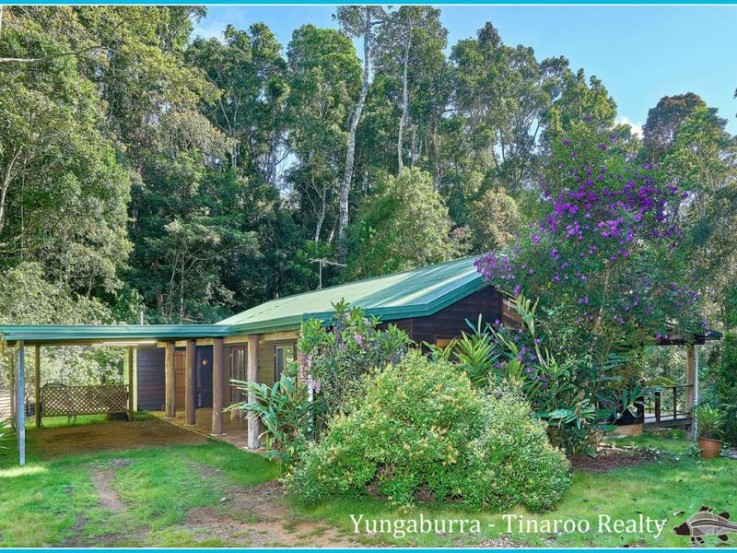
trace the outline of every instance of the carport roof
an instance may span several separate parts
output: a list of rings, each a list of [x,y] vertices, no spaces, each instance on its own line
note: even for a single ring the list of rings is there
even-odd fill
[[[177,340],[228,336],[229,328],[221,325],[0,325],[0,335],[8,342],[14,342],[22,340],[29,344],[38,343],[88,343],[111,342],[134,342],[164,340]]]

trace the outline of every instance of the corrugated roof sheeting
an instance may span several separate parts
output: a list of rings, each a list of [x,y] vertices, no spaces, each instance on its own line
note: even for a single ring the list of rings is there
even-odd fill
[[[334,304],[343,299],[386,321],[430,315],[486,286],[474,265],[474,258],[465,258],[421,268],[272,300],[212,325],[0,325],[0,333],[8,343],[23,340],[29,343],[96,342],[116,342],[150,340],[175,340],[217,337],[246,333],[253,334],[298,328],[306,318],[314,317],[324,321],[331,317]]]

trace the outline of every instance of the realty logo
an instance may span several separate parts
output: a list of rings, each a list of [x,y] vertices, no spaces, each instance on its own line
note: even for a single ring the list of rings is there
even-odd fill
[[[727,533],[737,533],[737,524],[733,523],[728,520],[730,515],[727,511],[719,514],[714,514],[712,507],[702,506],[698,513],[692,516],[680,525],[674,528],[674,532],[678,535],[690,536],[692,544],[705,544],[704,535],[716,535],[721,541],[726,542],[728,539]]]

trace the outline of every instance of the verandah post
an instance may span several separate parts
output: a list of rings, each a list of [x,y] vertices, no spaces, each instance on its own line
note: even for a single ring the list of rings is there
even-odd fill
[[[175,362],[175,346],[174,342],[166,342],[165,347],[165,416],[173,419],[176,415],[176,407],[175,403],[176,399]]]
[[[188,425],[195,425],[196,419],[196,400],[195,377],[196,349],[196,341],[191,339],[186,341],[185,370],[185,423]]]
[[[35,421],[35,428],[40,428],[42,423],[41,416],[40,402],[41,394],[41,348],[40,344],[35,344],[35,357],[34,361],[35,375],[35,405],[34,409]]]
[[[25,344],[21,339],[17,344],[16,357],[16,411],[17,421],[16,428],[18,443],[19,462],[20,466],[25,466]]]
[[[129,388],[128,407],[128,416],[130,421],[134,420],[134,395],[136,391],[134,387],[134,373],[135,353],[135,349],[133,346],[129,346],[127,351],[128,359],[128,384]]]
[[[223,385],[224,371],[223,367],[224,357],[224,343],[223,338],[215,338],[213,341],[213,394],[212,417],[212,423],[211,434],[223,434]]]
[[[688,434],[688,439],[696,439],[698,434],[697,431],[697,422],[694,416],[694,409],[698,403],[698,387],[699,383],[698,374],[698,345],[692,344],[687,347],[687,383],[688,385],[686,399],[686,411],[690,413],[691,421]]]
[[[247,380],[252,383],[258,382],[259,335],[252,335],[248,337],[248,351]],[[259,449],[259,443],[260,427],[259,420],[256,414],[248,412],[248,449],[254,450]],[[248,402],[252,403],[256,401],[256,396],[253,390],[249,389],[248,396]]]

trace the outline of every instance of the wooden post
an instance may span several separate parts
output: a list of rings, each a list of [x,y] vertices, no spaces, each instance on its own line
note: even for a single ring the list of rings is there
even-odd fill
[[[13,349],[8,356],[9,362],[10,393],[10,421],[11,427],[14,431],[16,428],[16,388],[15,383],[16,379],[15,374],[15,352]]]
[[[174,342],[166,342],[165,347],[165,416],[171,418],[176,417],[176,387],[175,364],[175,346]]]
[[[195,375],[196,353],[196,344],[195,340],[187,340],[186,344],[185,367],[185,422],[189,425],[195,425],[196,419],[196,386]]]
[[[35,366],[34,364],[35,372],[35,405],[34,409],[35,421],[35,428],[40,428],[42,423],[41,416],[41,346],[38,344],[35,345]]]
[[[698,435],[697,430],[697,422],[694,417],[694,409],[698,403],[698,387],[699,383],[698,376],[698,350],[696,345],[689,345],[687,349],[687,384],[691,387],[687,388],[686,403],[686,410],[690,413],[691,419],[691,423],[688,434],[688,439],[696,439]]]
[[[17,431],[18,444],[19,462],[20,466],[25,466],[25,344],[21,339],[17,344],[16,359],[16,370],[17,374],[16,378],[17,422],[16,433]]]
[[[254,383],[258,382],[258,368],[259,340],[260,336],[256,335],[248,336],[248,352],[247,375],[247,380]],[[254,450],[259,449],[259,444],[260,426],[258,417],[253,413],[248,413],[248,449]],[[253,391],[249,391],[248,396],[248,402],[256,402],[256,397]]]
[[[213,394],[212,417],[212,423],[211,434],[223,434],[223,405],[224,351],[224,344],[222,338],[215,338],[213,342]]]
[[[127,354],[128,356],[128,384],[129,388],[128,407],[128,415],[129,421],[134,421],[134,395],[137,393],[134,385],[134,375],[135,353],[135,348],[129,345]]]

